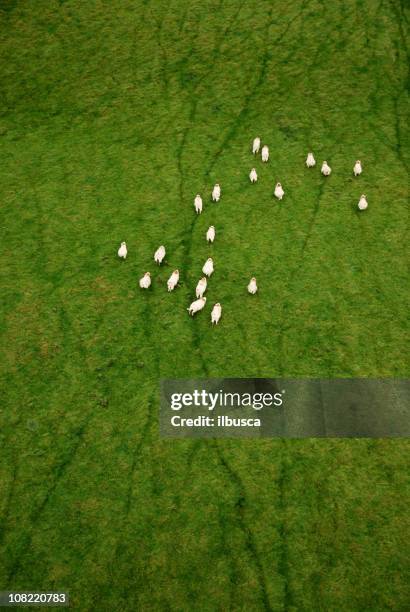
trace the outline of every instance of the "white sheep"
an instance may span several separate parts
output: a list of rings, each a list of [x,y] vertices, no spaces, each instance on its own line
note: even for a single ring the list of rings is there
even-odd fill
[[[205,293],[207,286],[207,281],[206,277],[202,277],[198,283],[196,289],[196,297],[198,298],[202,298],[204,293]]]
[[[255,168],[252,168],[252,169],[249,175],[250,180],[252,183],[256,182],[258,177],[257,178],[257,173]]]
[[[198,299],[191,303],[190,307],[186,309],[188,310],[190,315],[192,316],[197,312],[203,309],[206,303],[206,297],[202,297]]]
[[[368,206],[368,201],[367,203],[366,195],[362,194],[358,203],[358,206],[359,210],[366,210]]]
[[[212,258],[208,258],[203,267],[202,270],[205,275],[209,277],[211,276],[214,270],[213,260]]]
[[[267,162],[269,159],[269,149],[267,145],[264,145],[262,148],[261,154],[262,158],[262,162]]]
[[[279,199],[281,201],[285,193],[282,187],[281,183],[278,182],[275,187],[274,193],[275,197]]]
[[[314,167],[316,163],[315,159],[312,152],[309,152],[307,156],[306,162],[306,166],[309,168]]]
[[[173,271],[167,282],[168,292],[173,291],[174,289],[177,285],[179,281],[179,270],[177,269]]]
[[[355,177],[360,175],[362,172],[362,167],[360,159],[359,161],[358,159],[355,163],[353,170],[354,175]]]
[[[139,284],[142,289],[147,289],[150,287],[151,283],[151,277],[150,272],[146,272],[144,276],[139,280]]]
[[[206,236],[206,240],[211,243],[214,242],[216,232],[214,226],[210,226],[207,231]]]
[[[257,137],[253,140],[252,153],[254,154],[258,153],[260,149],[260,147],[261,141],[259,137]]]
[[[120,247],[118,250],[118,256],[121,258],[126,259],[127,255],[127,247],[125,242],[122,242]]]
[[[213,308],[211,314],[211,323],[214,324],[218,324],[219,321],[221,317],[222,308],[220,303],[216,303]]]
[[[331,169],[329,165],[328,166],[327,161],[323,161],[322,167],[321,168],[321,172],[324,176],[328,176],[330,175],[332,170]]]
[[[202,213],[203,205],[202,199],[200,195],[198,194],[197,194],[194,200],[194,205],[196,213],[198,214]]]
[[[218,202],[221,196],[221,189],[219,184],[215,184],[215,185],[212,192],[212,201],[217,202]]]
[[[154,259],[156,263],[161,264],[165,256],[166,252],[165,248],[162,244],[156,251],[154,255]]]
[[[258,290],[256,279],[255,277],[252,277],[249,283],[247,288],[249,293],[251,294],[255,294]]]

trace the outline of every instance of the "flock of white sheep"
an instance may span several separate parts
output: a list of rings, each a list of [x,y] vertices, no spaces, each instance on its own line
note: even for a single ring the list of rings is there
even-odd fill
[[[192,302],[187,310],[192,316],[204,308],[207,299],[204,295],[207,288],[208,280],[214,270],[213,258],[208,258],[202,269],[204,276],[199,281],[196,287],[196,299]],[[211,324],[218,324],[222,313],[222,307],[220,303],[215,303],[211,313]],[[179,282],[179,270],[175,269],[172,273],[167,282],[168,291],[173,291]],[[154,252],[154,261],[160,266],[166,255],[166,248],[162,245]],[[148,289],[151,285],[151,273],[147,271],[139,281],[141,289]],[[202,213],[203,207],[203,199],[198,193],[193,201],[196,214]],[[213,202],[219,202],[221,195],[221,189],[219,184],[215,184],[211,196]],[[256,278],[252,277],[247,287],[248,292],[253,295],[258,291]],[[282,184],[278,182],[275,187],[274,194],[277,199],[281,200],[285,194]],[[214,226],[210,226],[205,234],[207,242],[214,242],[216,233]],[[261,150],[261,156],[262,162],[269,162],[269,147],[265,144]],[[252,152],[255,155],[259,153],[261,145],[260,137],[253,139]],[[321,173],[326,177],[330,175],[332,171],[326,160],[322,162]],[[122,242],[118,251],[118,256],[124,260],[127,256],[127,248],[126,243]],[[363,193],[358,203],[359,210],[365,210],[369,206],[366,197]],[[355,178],[362,173],[362,166],[359,159],[354,164],[353,171]],[[309,152],[306,161],[306,166],[311,169],[316,163],[313,153]],[[255,183],[258,179],[256,169],[252,168],[249,175],[250,182]]]

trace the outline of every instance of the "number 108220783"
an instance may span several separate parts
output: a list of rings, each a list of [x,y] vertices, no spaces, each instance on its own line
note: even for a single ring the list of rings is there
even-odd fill
[[[69,598],[67,593],[63,592],[0,592],[0,606],[69,606]]]

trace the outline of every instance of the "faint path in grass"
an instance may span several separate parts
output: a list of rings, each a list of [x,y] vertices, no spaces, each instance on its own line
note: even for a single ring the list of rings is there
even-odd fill
[[[45,509],[50,501],[60,482],[67,470],[73,462],[79,449],[82,445],[84,436],[87,431],[91,421],[94,416],[94,412],[90,412],[83,421],[79,428],[73,432],[74,443],[69,448],[64,458],[54,470],[54,479],[52,484],[48,489],[41,503],[34,510],[30,516],[30,527],[22,536],[20,541],[13,552],[14,559],[10,562],[8,573],[8,583],[11,585],[29,551],[36,527]]]
[[[240,577],[236,567],[234,554],[228,544],[228,540],[226,536],[226,532],[227,526],[224,521],[223,517],[222,504],[218,502],[218,522],[221,532],[221,554],[226,560],[230,587],[229,591],[230,605],[230,609],[234,609],[235,595],[237,586],[240,580]],[[182,485],[176,492],[174,498],[174,515],[177,516],[181,508],[182,500],[185,496],[189,488],[192,481],[192,469],[199,451],[205,447],[206,441],[200,440],[191,440],[190,448],[186,458],[184,473],[185,473]]]
[[[319,187],[310,221],[298,257],[298,261],[291,271],[288,282],[288,293],[291,293],[292,287],[303,265],[305,256],[309,242],[311,238],[320,209],[320,204],[323,194],[326,178],[322,177]],[[290,299],[288,298],[283,303],[279,320],[277,327],[278,332],[277,341],[277,357],[278,361],[277,370],[278,375],[285,376],[286,372],[286,368],[284,364],[284,334],[287,329],[286,324],[288,309],[290,305]]]
[[[410,77],[410,67],[409,63],[410,59],[403,21],[406,21],[405,13],[400,11],[395,2],[390,1],[387,3],[391,10],[393,22],[397,23],[398,36],[401,42],[401,47],[396,51],[400,54],[403,49],[405,57],[403,64],[407,66],[407,78],[401,80],[402,87],[392,99],[392,111],[396,142],[392,141],[389,136],[383,128],[385,121],[385,113],[380,111],[375,104],[373,111],[376,117],[380,116],[378,123],[370,119],[368,120],[373,129],[373,134],[383,146],[387,146],[396,153],[398,158],[406,172],[408,172],[408,160],[405,155],[406,148],[403,144],[402,127],[401,116],[399,112],[399,101],[403,95],[408,97]],[[374,77],[373,81],[375,85],[372,95],[373,99],[377,100],[381,91],[385,91],[385,83],[386,77],[390,82],[393,90],[397,89],[396,74],[387,72],[382,69],[382,76],[379,75],[381,70],[379,60],[380,50],[377,48],[378,38],[370,35],[368,29],[368,21],[366,17],[362,21],[366,34],[366,46],[371,52],[367,59],[366,66],[372,70]],[[376,17],[376,32],[383,31],[383,23],[382,19]],[[375,14],[376,16],[384,14],[381,11],[385,0],[381,0]],[[360,6],[358,10],[360,15]]]
[[[153,397],[148,404],[146,412],[147,412],[145,420],[141,430],[139,440],[135,445],[132,454],[129,471],[127,476],[128,484],[123,507],[123,513],[121,522],[122,527],[119,531],[118,538],[111,557],[111,563],[114,564],[119,561],[120,555],[120,550],[126,536],[126,531],[129,521],[129,516],[132,505],[133,492],[134,488],[134,477],[138,467],[138,463],[144,447],[147,443],[148,433],[152,430],[153,420],[152,415],[154,411]],[[93,600],[95,609],[101,609],[102,603],[105,598],[105,594],[99,588],[95,593]],[[123,591],[123,598],[127,598],[128,589],[126,586]]]
[[[262,564],[255,541],[254,537],[245,517],[246,495],[246,489],[238,473],[234,471],[226,459],[217,440],[214,444],[215,451],[219,461],[226,474],[236,490],[237,500],[235,504],[237,522],[244,536],[247,551],[254,564],[257,574],[263,607],[267,612],[272,611],[267,590],[266,580]]]
[[[236,598],[237,586],[240,580],[240,576],[237,571],[235,563],[235,553],[229,545],[226,536],[227,525],[224,520],[222,508],[222,504],[218,504],[218,522],[221,534],[221,554],[226,560],[226,567],[229,580],[229,609],[232,610],[236,609]]]
[[[162,38],[163,33],[164,23],[168,15],[170,7],[170,2],[168,2],[166,10],[161,11],[161,17],[159,21],[155,20],[157,28],[156,38],[160,52],[161,59],[163,68],[161,72],[162,74],[164,85],[164,93],[169,109],[169,91],[168,68],[168,62],[167,57],[166,48],[163,43]]]
[[[130,509],[132,504],[133,484],[134,477],[138,464],[138,460],[141,454],[144,444],[147,444],[147,439],[149,431],[151,430],[153,421],[152,416],[155,413],[153,399],[152,397],[148,404],[146,418],[142,428],[139,440],[134,448],[128,476],[128,486],[124,506],[124,521],[128,520]]]
[[[278,495],[278,504],[280,517],[278,529],[281,544],[278,565],[279,572],[283,579],[283,602],[285,611],[292,610],[294,605],[292,594],[289,584],[289,575],[290,571],[288,549],[288,537],[285,518],[286,510],[285,492],[287,488],[287,469],[284,457],[285,453],[281,452],[280,467],[279,477],[277,481]],[[286,440],[281,439],[281,444],[282,450],[287,449]]]

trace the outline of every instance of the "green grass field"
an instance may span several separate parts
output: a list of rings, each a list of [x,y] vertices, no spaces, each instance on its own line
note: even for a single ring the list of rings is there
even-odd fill
[[[409,13],[403,1],[344,0],[339,2],[250,0],[98,0],[0,0],[0,55],[1,367],[0,454],[0,590],[68,590],[74,609],[104,611],[187,611],[246,610],[349,612],[408,611],[408,443],[404,440],[327,440],[181,441],[160,440],[158,430],[159,379],[170,377],[408,377],[409,350],[406,343],[408,226],[407,31]],[[206,257],[215,259],[206,308],[193,319],[186,313]],[[251,156],[251,142],[258,134],[270,147],[270,162],[265,165]],[[303,164],[310,149],[320,165],[325,158],[334,170],[327,180]],[[181,270],[180,288],[167,294],[165,281],[175,267]],[[219,300],[224,310],[217,328],[210,327],[211,306]],[[159,244],[167,246],[166,263],[158,270],[152,256]],[[154,277],[150,291],[140,291],[137,280],[149,269]],[[212,205],[209,194],[215,181],[222,185],[222,202]],[[249,277],[257,276],[260,291],[254,298],[245,292]],[[204,198],[204,214],[195,216],[192,200],[198,191]],[[216,226],[216,243],[207,246],[204,233],[211,223]],[[272,197],[277,180],[287,192],[281,204]],[[351,168],[357,158],[363,162],[363,176],[354,180]],[[362,192],[367,195],[369,209],[360,215],[356,206]],[[125,263],[115,253],[124,239],[130,252]],[[255,164],[260,179],[252,186],[247,175]]]

